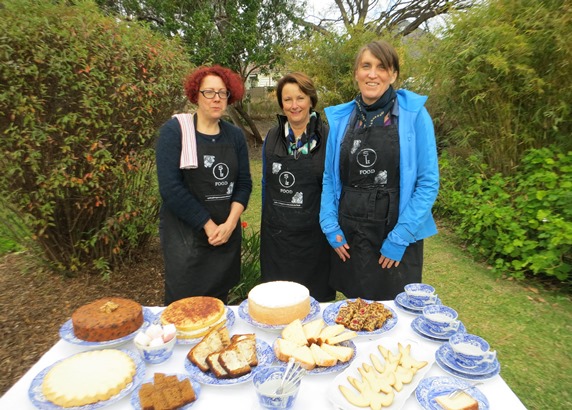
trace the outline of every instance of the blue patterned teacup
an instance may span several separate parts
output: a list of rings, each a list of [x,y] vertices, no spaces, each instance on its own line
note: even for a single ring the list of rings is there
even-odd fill
[[[432,331],[437,334],[441,334],[455,331],[459,328],[460,322],[458,319],[458,313],[453,309],[447,306],[441,305],[430,305],[423,308],[423,316],[427,324]]]
[[[157,364],[162,363],[169,359],[172,356],[175,344],[176,344],[176,337],[174,337],[167,342],[161,345],[157,346],[145,346],[140,344],[135,341],[135,345],[140,355],[144,360],[146,362],[152,364]]]
[[[467,368],[473,368],[478,366],[483,363],[492,363],[496,358],[496,351],[491,351],[489,343],[481,337],[472,334],[464,333],[456,333],[449,338],[449,343],[454,352],[455,360],[460,366]]]
[[[438,296],[435,293],[435,288],[430,285],[421,283],[410,283],[404,287],[407,298],[409,303],[414,306],[418,307],[422,307],[428,305],[434,304]]]
[[[260,367],[255,369],[253,379],[253,383],[255,387],[259,403],[263,408],[271,410],[276,409],[289,409],[293,406],[299,390],[301,379],[298,379],[296,383],[292,384],[286,382],[284,386],[283,393],[279,394],[277,392],[287,366],[268,366],[266,367]]]

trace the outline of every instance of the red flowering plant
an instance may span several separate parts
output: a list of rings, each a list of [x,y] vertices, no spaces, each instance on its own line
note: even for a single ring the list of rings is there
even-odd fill
[[[241,221],[242,237],[241,260],[241,276],[239,284],[230,290],[229,301],[230,304],[239,304],[248,297],[248,292],[260,282],[260,260],[259,256],[260,250],[260,232],[250,227],[246,221]]]

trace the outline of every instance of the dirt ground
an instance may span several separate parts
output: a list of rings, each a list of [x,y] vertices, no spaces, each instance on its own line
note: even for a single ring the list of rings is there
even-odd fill
[[[32,267],[23,255],[13,254],[0,258],[0,326],[2,333],[0,347],[0,395],[4,394],[45,352],[59,340],[59,328],[68,320],[75,309],[98,298],[108,296],[118,296],[130,298],[144,305],[163,305],[163,263],[158,239],[150,245],[142,260],[136,261],[118,273],[113,275],[110,281],[102,281],[99,276],[80,276],[73,278],[65,278],[54,275],[48,275]]]

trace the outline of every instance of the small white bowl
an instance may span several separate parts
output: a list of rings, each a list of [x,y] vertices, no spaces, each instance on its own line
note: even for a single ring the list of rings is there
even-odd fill
[[[161,363],[165,361],[170,358],[173,352],[174,347],[176,343],[176,335],[170,340],[162,345],[154,346],[145,346],[138,343],[134,341],[136,347],[144,361],[148,363],[155,364]]]

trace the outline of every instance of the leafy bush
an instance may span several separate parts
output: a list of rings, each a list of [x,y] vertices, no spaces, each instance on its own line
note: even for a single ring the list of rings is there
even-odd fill
[[[521,278],[527,273],[551,277],[564,281],[571,277],[572,267],[572,180],[572,152],[562,153],[556,147],[528,150],[515,175],[505,177],[498,173],[491,173],[478,157],[470,157],[467,162],[443,153],[440,161],[442,185],[435,209],[436,214],[452,221],[458,234],[468,242],[471,251],[486,258],[498,272]]]
[[[94,269],[107,274],[134,250],[144,245],[150,235],[155,234],[159,198],[156,186],[153,149],[156,130],[173,112],[184,105],[181,81],[188,68],[182,49],[174,42],[168,42],[140,25],[103,16],[91,1],[80,1],[71,6],[67,2],[27,0],[4,1],[0,14],[0,76],[2,83],[0,95],[1,168],[0,189],[3,224],[15,221],[22,228],[11,230],[20,235],[15,239],[22,243],[31,238],[37,244],[42,256],[52,267],[67,273]]]
[[[506,175],[514,173],[524,153],[529,149],[555,144],[567,151],[572,149],[572,141],[569,137],[572,132],[571,106],[572,96],[572,49],[568,44],[572,34],[572,4],[561,0],[541,2],[522,0],[493,0],[481,3],[467,12],[462,12],[452,18],[439,41],[435,41],[430,52],[424,53],[420,66],[427,71],[422,75],[432,86],[428,103],[429,109],[437,123],[438,133],[445,138],[448,146],[463,147],[482,153],[485,163]]]

